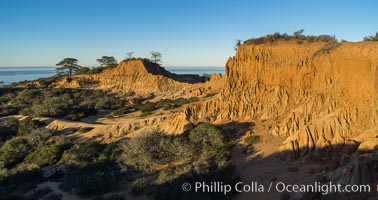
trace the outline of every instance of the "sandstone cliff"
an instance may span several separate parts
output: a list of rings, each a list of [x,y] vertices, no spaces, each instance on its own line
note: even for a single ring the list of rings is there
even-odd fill
[[[89,82],[95,83],[97,89],[106,89],[114,91],[134,91],[140,93],[147,93],[167,91],[177,91],[189,86],[189,82],[195,83],[195,77],[190,80],[191,77],[181,77],[175,74],[173,74],[167,71],[162,67],[156,64],[144,61],[140,59],[135,60],[127,60],[123,61],[116,67],[111,69],[107,69],[98,74],[90,75],[81,75],[72,77],[71,80],[64,80],[57,85],[60,87],[77,87],[81,84],[76,84],[82,80]]]
[[[226,67],[226,87],[213,99],[187,108],[185,112],[189,121],[210,121],[219,123],[232,121],[271,120],[270,132],[271,136],[284,136],[288,138],[281,146],[281,150],[290,152],[288,158],[295,158],[330,146],[340,145],[357,147],[361,150],[372,150],[377,147],[378,123],[378,43],[369,42],[353,43],[329,44],[323,42],[309,43],[299,43],[295,41],[283,41],[279,42],[256,45],[239,45],[236,55],[228,60]]]
[[[151,62],[140,59],[133,59],[131,60],[124,60],[117,66],[115,68],[107,69],[98,74],[88,75],[77,75],[70,77],[66,77],[59,81],[52,84],[54,87],[73,88],[88,87],[96,89],[110,90],[116,92],[130,92],[132,91],[139,95],[154,93],[154,95],[165,95],[172,94],[192,96],[202,96],[211,93],[217,93],[223,85],[222,76],[215,74],[211,79],[204,84],[204,78],[198,75],[193,75],[189,74],[183,75],[175,74],[168,71],[159,65]],[[36,86],[42,85],[37,83]]]

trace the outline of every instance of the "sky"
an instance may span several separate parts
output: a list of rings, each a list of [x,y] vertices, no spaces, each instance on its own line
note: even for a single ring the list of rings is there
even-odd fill
[[[164,66],[218,66],[223,67],[229,57],[235,55],[234,48],[237,39],[244,40],[276,32],[285,33],[292,33],[297,30],[304,29],[306,35],[328,34],[350,41],[359,41],[365,36],[375,34],[378,30],[378,1],[372,0],[297,0],[262,0],[258,1],[248,0],[0,0],[0,67],[25,66],[53,66],[65,57],[77,58],[82,66],[98,66],[96,59],[104,55],[116,57],[119,61],[125,58],[127,52],[133,51],[135,57],[150,57],[150,51],[160,51],[163,56],[162,60]]]

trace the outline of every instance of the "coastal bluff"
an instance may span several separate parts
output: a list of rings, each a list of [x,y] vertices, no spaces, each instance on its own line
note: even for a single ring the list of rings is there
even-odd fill
[[[192,122],[207,121],[218,123],[223,123],[233,121],[250,121],[263,120],[269,123],[269,134],[274,137],[287,137],[279,149],[288,152],[287,159],[294,159],[327,147],[338,145],[358,148],[362,151],[376,149],[378,142],[378,43],[370,42],[363,42],[353,43],[347,42],[332,44],[321,42],[278,41],[273,43],[256,44],[244,44],[239,46],[235,55],[227,60],[225,78],[225,86],[215,98],[189,107],[185,111],[188,120]]]
[[[202,78],[198,75],[180,75],[169,72],[159,65],[151,62],[140,59],[133,59],[129,60],[124,60],[114,68],[106,69],[99,74],[87,75],[78,75],[61,80],[63,81],[58,82],[56,87],[71,87],[75,88],[80,86],[79,82],[84,80],[95,85],[95,89],[102,89],[106,90],[128,92],[132,91],[138,93],[150,93],[173,92],[182,90],[192,86],[192,85],[203,82]]]

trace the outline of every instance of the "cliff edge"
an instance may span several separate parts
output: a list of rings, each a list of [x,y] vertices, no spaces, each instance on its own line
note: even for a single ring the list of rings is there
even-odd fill
[[[239,45],[235,56],[229,59],[226,65],[226,87],[213,99],[187,108],[185,112],[188,120],[193,122],[208,121],[219,123],[234,121],[242,121],[265,120],[270,122],[269,134],[274,137],[279,136],[288,137],[280,149],[288,153],[286,158],[294,159],[331,146],[351,146],[364,151],[374,150],[378,145],[378,58],[378,43],[370,42],[348,43],[304,42],[300,43],[296,41],[280,41],[274,43]]]

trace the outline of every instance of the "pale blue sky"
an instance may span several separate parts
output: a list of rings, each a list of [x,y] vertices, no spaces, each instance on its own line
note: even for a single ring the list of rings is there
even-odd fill
[[[302,1],[288,0],[284,1],[264,0],[259,1],[243,0],[89,0],[0,0],[0,66],[53,66],[64,57],[73,57],[78,59],[80,64],[84,66],[97,65],[96,59],[104,55],[114,56],[119,60],[123,60],[127,51],[134,51],[137,57],[148,57],[151,50],[160,51],[163,55],[163,66],[224,66],[227,59],[235,53],[233,49],[237,38],[244,40],[274,32],[289,33],[299,29],[305,29],[305,34],[326,34],[335,35],[339,39],[345,39],[351,41],[357,41],[368,35],[372,35],[378,31],[378,1],[370,0],[330,0]]]

